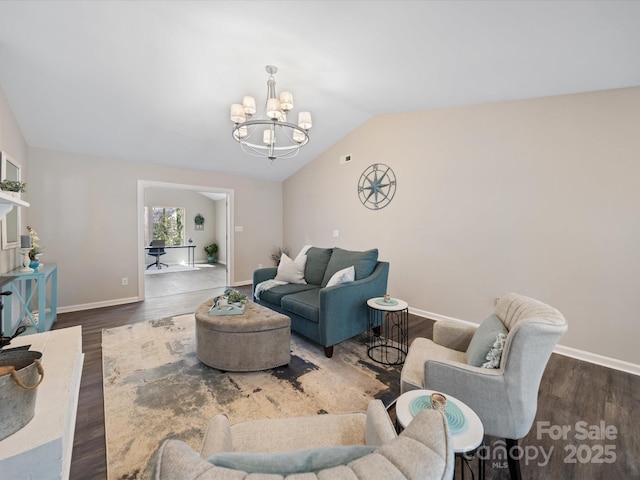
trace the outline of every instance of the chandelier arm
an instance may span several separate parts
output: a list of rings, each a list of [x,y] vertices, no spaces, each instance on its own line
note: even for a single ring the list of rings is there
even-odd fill
[[[247,139],[255,135],[254,131],[249,132],[244,138],[240,137],[239,132],[240,128],[247,127],[253,127],[260,126],[272,129],[272,135],[276,131],[276,127],[287,128],[298,131],[304,135],[303,141],[290,145],[280,147],[276,145],[272,148],[276,152],[282,152],[290,150],[297,150],[309,142],[308,131],[297,125],[289,122],[256,119],[237,124],[232,131],[232,137],[239,143],[262,151],[264,156],[271,148],[267,145],[258,144],[247,141]],[[247,128],[247,132],[254,129]]]

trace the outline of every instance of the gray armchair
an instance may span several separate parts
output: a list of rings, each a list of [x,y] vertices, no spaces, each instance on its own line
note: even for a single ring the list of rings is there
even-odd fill
[[[503,323],[507,331],[498,368],[485,368],[469,364],[467,355],[469,345],[476,332],[476,328],[438,321],[434,326],[433,341],[425,338],[417,338],[412,342],[401,373],[401,392],[424,388],[448,393],[469,405],[482,420],[486,434],[505,439],[509,451],[517,445],[517,441],[528,434],[536,414],[538,390],[543,373],[553,349],[559,339],[567,330],[566,320],[558,310],[539,301],[513,293],[507,293],[498,298],[495,308],[495,316]],[[519,462],[509,454],[508,460],[512,480],[521,478]]]
[[[258,465],[264,469],[250,469],[250,478],[257,480],[298,479],[314,479],[331,478],[331,480],[385,478],[424,480],[453,479],[454,456],[451,440],[444,415],[428,410],[420,412],[405,431],[398,437],[382,402],[374,399],[369,404],[367,412],[316,415],[304,417],[254,420],[231,424],[226,416],[218,415],[210,421],[199,455],[181,440],[166,440],[159,450],[154,475],[154,480],[173,480],[179,478],[184,480],[243,479],[249,472],[229,463]],[[310,451],[330,450],[336,446],[334,454],[343,447],[348,450],[364,448],[362,456],[325,468],[320,468],[316,457],[307,462],[300,462],[300,455]],[[296,473],[277,473],[273,470],[289,470],[301,464],[310,468]]]

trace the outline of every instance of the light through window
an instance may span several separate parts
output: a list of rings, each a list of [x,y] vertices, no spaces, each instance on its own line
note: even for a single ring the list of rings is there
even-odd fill
[[[166,245],[170,246],[175,245],[183,245],[185,237],[184,225],[185,211],[184,207],[145,207],[146,212],[145,217],[147,223],[145,230],[145,244],[149,244],[152,239],[164,239]]]

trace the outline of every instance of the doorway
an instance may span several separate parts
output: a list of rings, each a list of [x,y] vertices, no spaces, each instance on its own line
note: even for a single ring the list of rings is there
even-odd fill
[[[138,184],[138,218],[139,258],[138,295],[140,299],[204,290],[231,285],[233,268],[233,233],[230,229],[233,209],[233,191],[228,189],[140,180]],[[172,230],[171,237],[172,246],[163,250],[161,269],[156,267],[154,258],[147,255],[151,237],[158,236],[158,229],[154,230],[149,221],[149,213],[161,211],[175,212],[177,209],[180,213],[177,223],[182,232],[183,244],[175,240],[176,232]],[[215,242],[218,246],[215,263],[208,263],[204,246]]]

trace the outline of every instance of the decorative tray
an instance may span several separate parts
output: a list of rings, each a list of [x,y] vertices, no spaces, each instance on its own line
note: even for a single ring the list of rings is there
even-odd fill
[[[393,306],[398,305],[398,301],[393,299],[392,298],[389,302],[385,302],[383,298],[380,298],[375,300],[375,303],[384,306]]]
[[[450,432],[453,436],[465,432],[468,426],[467,420],[463,413],[456,404],[449,400],[446,405],[446,411],[445,416],[447,420]],[[432,409],[430,396],[425,395],[413,399],[410,405],[410,413],[414,416],[420,411],[426,409]]]
[[[213,305],[209,310],[208,314],[214,316],[240,315],[244,313],[245,305],[240,303],[241,304],[233,304]]]

